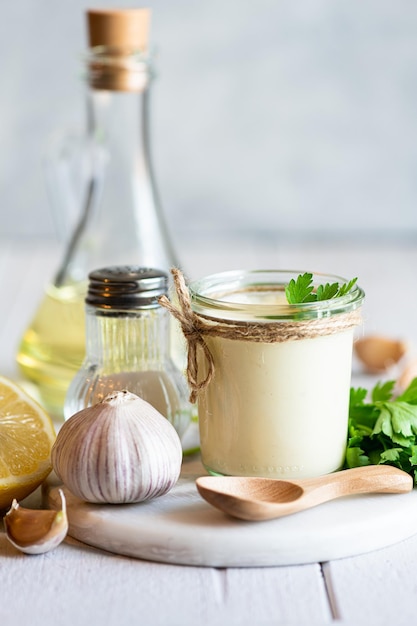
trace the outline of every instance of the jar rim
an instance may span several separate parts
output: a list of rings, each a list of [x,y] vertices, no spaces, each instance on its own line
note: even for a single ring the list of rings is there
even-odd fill
[[[189,286],[192,308],[195,313],[216,319],[221,319],[270,322],[324,318],[343,313],[349,313],[360,307],[365,296],[364,291],[355,283],[349,291],[343,296],[326,300],[296,304],[289,304],[286,300],[284,294],[285,287],[291,279],[295,280],[300,274],[304,274],[307,270],[296,270],[258,269],[256,270],[233,270],[212,274],[191,282]],[[314,285],[337,282],[341,285],[349,281],[341,276],[310,271]],[[277,293],[283,293],[282,302],[277,302]],[[275,302],[267,302],[269,294]]]

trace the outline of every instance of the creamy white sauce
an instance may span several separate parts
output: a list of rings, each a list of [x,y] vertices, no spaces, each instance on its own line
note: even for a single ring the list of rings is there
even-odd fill
[[[206,339],[215,361],[215,375],[207,389],[200,394],[198,406],[202,461],[210,472],[222,474],[297,478],[317,476],[337,470],[343,465],[346,445],[353,334],[353,330],[317,338],[269,344],[217,338]]]

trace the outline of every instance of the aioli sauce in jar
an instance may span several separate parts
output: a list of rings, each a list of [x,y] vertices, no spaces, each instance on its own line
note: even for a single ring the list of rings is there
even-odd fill
[[[198,393],[198,408],[202,462],[211,474],[297,478],[317,476],[337,470],[343,465],[347,440],[348,412],[354,327],[358,322],[357,311],[364,297],[363,291],[355,285],[345,297],[299,305],[289,305],[285,300],[284,285],[299,273],[294,272],[260,271],[256,272],[229,272],[208,277],[190,286],[193,311],[213,324],[233,320],[237,325],[282,323],[282,329],[299,321],[307,336],[268,342],[213,336],[203,337],[213,357],[214,374],[207,387]],[[314,275],[314,283],[334,282],[345,283],[342,278]],[[207,370],[207,364],[200,350],[199,368],[203,375]],[[312,328],[318,319],[326,327],[318,335]],[[349,313],[355,312],[356,322],[350,323]]]

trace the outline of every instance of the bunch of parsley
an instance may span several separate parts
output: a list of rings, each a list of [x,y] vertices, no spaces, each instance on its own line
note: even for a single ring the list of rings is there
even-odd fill
[[[350,396],[348,440],[346,455],[346,468],[375,464],[388,464],[399,468],[411,474],[417,486],[417,378],[414,378],[408,387],[401,395],[394,397],[395,380],[382,383],[377,383],[371,393],[370,402],[366,401],[368,394],[367,390],[362,388],[351,389]]]

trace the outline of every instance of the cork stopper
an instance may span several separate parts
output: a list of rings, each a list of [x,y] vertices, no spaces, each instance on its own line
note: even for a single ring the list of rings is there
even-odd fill
[[[147,87],[149,80],[149,74],[145,65],[145,59],[148,53],[148,38],[150,18],[150,9],[146,8],[139,9],[91,9],[87,11],[88,30],[90,50],[89,65],[89,84],[94,89],[117,91],[130,91],[141,92]]]
[[[148,46],[148,38],[150,18],[150,9],[146,8],[135,9],[89,9],[87,12],[89,47],[104,46],[124,47],[137,50],[146,51]]]

